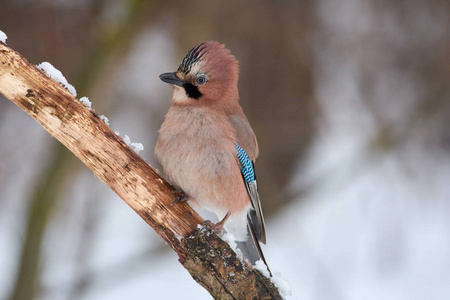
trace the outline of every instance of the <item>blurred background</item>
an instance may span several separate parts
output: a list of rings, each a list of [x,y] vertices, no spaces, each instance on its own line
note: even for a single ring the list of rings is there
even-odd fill
[[[273,272],[278,272],[291,284],[292,294],[288,299],[396,299],[450,299],[450,2],[446,0],[348,0],[258,1],[30,0],[3,0],[0,6],[0,29],[8,35],[7,44],[35,64],[48,61],[61,71],[78,92],[78,97],[88,96],[96,112],[108,116],[112,129],[145,145],[141,156],[154,167],[153,151],[159,127],[170,104],[171,88],[158,79],[158,74],[175,70],[188,50],[202,41],[216,40],[226,44],[240,62],[240,87],[241,103],[257,135],[261,151],[256,170],[268,229],[267,246],[262,247]],[[0,299],[210,299],[209,294],[195,282],[177,261],[177,257],[145,223],[78,160],[13,103],[0,96]]]

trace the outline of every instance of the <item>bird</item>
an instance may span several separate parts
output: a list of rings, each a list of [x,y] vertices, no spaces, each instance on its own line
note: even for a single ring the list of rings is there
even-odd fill
[[[254,132],[239,103],[238,83],[239,71],[238,61],[224,45],[215,41],[206,41],[192,48],[184,57],[176,72],[163,73],[159,77],[163,82],[173,85],[172,103],[161,126],[154,153],[162,168],[167,180],[180,192],[172,204],[181,201],[187,201],[194,207],[205,209],[216,214],[220,221],[216,224],[209,222],[210,226],[220,231],[223,229],[234,236],[237,246],[248,261],[254,265],[260,259],[267,265],[259,243],[266,243],[266,229],[255,174],[255,161],[259,153],[258,143]]]

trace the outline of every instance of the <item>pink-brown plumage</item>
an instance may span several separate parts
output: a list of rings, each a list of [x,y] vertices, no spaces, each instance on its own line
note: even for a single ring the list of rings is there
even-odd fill
[[[227,213],[231,213],[224,225],[225,229],[233,234],[237,240],[244,241],[248,239],[247,224],[247,213],[253,205],[241,173],[240,164],[236,154],[235,142],[244,149],[253,162],[257,158],[259,151],[255,135],[240,105],[237,85],[238,79],[238,62],[225,46],[216,42],[206,42],[192,49],[185,57],[177,72],[161,74],[161,79],[174,85],[172,104],[161,127],[155,150],[155,156],[160,162],[169,181],[186,192],[190,198],[190,203],[207,209],[215,213],[221,220]],[[261,214],[260,219],[264,228],[264,222]],[[256,200],[259,208],[259,196]]]
[[[169,181],[182,189],[202,206],[215,212],[215,208],[222,210],[224,215],[229,209],[232,213],[244,209],[250,202],[237,163],[233,143],[235,139],[236,132],[226,116],[208,108],[186,107],[179,105],[175,105],[170,108],[165,121],[161,127],[155,151],[156,156],[163,166]]]

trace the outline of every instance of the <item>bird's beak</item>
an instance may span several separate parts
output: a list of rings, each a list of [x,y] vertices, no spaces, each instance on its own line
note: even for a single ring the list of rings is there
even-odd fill
[[[177,77],[175,72],[171,73],[164,73],[158,76],[164,82],[175,85],[180,86],[187,82],[180,79]]]

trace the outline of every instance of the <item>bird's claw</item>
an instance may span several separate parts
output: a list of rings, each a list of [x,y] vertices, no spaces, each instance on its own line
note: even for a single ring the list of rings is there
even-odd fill
[[[226,221],[229,217],[230,216],[230,212],[227,212],[227,213],[223,219],[219,222],[218,223],[214,223],[209,220],[205,220],[203,223],[203,226],[209,229],[211,229],[219,233],[222,232],[224,225]]]
[[[217,233],[218,233],[222,232],[223,228],[223,222],[221,225],[221,222],[215,223],[209,220],[205,220],[202,224],[205,228],[215,231]]]
[[[171,204],[171,206],[179,202],[183,202],[189,200],[189,196],[182,190],[180,189],[176,189],[178,190],[172,190],[171,193],[176,194],[178,195],[176,196]]]

